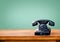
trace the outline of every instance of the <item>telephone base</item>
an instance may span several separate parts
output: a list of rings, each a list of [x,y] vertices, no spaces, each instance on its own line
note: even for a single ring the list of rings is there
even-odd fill
[[[46,32],[35,32],[35,35],[50,35],[50,31],[48,34],[48,32],[44,33]]]

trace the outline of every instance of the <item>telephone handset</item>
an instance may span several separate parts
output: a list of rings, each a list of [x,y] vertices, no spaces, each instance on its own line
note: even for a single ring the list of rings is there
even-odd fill
[[[38,20],[32,23],[32,26],[34,26],[38,25],[39,22],[39,26],[38,29],[35,33],[35,35],[50,35],[51,31],[51,30],[48,26],[47,28],[47,24],[48,22],[50,26],[54,26],[56,24],[52,21],[50,20],[46,20],[42,19],[44,20]]]

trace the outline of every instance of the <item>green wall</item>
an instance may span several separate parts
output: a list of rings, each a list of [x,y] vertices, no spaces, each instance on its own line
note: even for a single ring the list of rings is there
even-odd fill
[[[0,0],[0,29],[36,29],[37,27],[38,26],[34,27],[31,25],[33,23],[31,22],[39,19],[49,19],[54,21],[56,25],[53,27],[51,28],[54,29],[60,29],[60,0]]]

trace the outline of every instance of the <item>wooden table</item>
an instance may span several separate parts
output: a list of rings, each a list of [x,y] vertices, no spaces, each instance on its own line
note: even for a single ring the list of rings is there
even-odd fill
[[[34,34],[35,30],[0,30],[0,42],[59,42],[60,38],[60,30],[53,30],[51,31],[51,35],[45,36],[35,36]]]

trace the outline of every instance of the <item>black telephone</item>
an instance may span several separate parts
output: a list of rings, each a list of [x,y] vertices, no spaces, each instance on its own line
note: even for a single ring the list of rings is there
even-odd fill
[[[42,20],[38,20],[32,23],[32,26],[34,26],[38,25],[39,22],[39,26],[38,29],[35,33],[35,35],[50,35],[51,31],[52,30],[48,27],[47,26],[48,21],[50,26],[54,26],[56,24],[52,21],[50,20],[46,20],[44,19]]]

